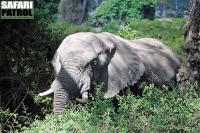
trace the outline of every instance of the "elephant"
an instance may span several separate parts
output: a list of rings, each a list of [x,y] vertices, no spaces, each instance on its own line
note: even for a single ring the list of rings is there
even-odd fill
[[[168,47],[159,41],[151,38],[144,38],[133,40],[127,40],[107,32],[99,33],[81,32],[70,35],[64,39],[57,50],[52,62],[54,68],[55,78],[51,85],[50,89],[39,94],[41,96],[45,96],[54,93],[54,113],[59,115],[63,113],[68,104],[74,99],[85,104],[88,100],[88,93],[95,95],[95,91],[92,83],[96,82],[97,84],[104,83],[102,90],[105,98],[113,97],[118,94],[120,91],[129,86],[133,86],[144,81],[148,83],[152,83],[159,86],[170,84],[173,80],[180,66],[180,60],[177,54],[176,54]]]

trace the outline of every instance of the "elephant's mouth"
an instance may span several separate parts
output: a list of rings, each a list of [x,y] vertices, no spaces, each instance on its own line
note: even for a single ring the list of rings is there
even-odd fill
[[[80,90],[80,94],[84,93],[85,92],[90,90],[90,82],[86,82],[84,83],[83,83],[79,85],[80,87],[79,86]]]
[[[83,103],[87,103],[88,101],[88,91],[89,89],[86,83],[80,83],[79,87],[80,89],[80,94],[82,98],[81,99],[77,98],[76,99],[78,102]]]
[[[82,97],[82,99],[76,98],[77,101],[81,103],[87,103],[88,99],[88,91],[90,90],[91,82],[90,78],[86,78],[88,79],[84,78],[84,80],[82,77],[79,84],[80,94]]]
[[[83,93],[90,90],[91,82],[91,77],[92,77],[90,72],[89,71],[85,71],[80,78],[78,87],[80,91],[80,94],[84,94]]]

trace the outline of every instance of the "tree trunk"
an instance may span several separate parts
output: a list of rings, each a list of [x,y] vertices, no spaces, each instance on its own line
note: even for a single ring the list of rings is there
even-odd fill
[[[189,15],[183,28],[184,36],[185,37],[184,44],[186,52],[185,58],[183,63],[180,69],[179,68],[179,72],[177,75],[177,80],[179,84],[180,82],[179,88],[182,90],[190,84],[200,93],[200,85],[199,87],[200,81],[200,0],[190,0],[189,9]]]

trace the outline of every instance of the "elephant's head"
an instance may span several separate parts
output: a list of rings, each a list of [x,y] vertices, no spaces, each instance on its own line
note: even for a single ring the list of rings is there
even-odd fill
[[[111,97],[117,94],[123,88],[128,84],[135,84],[140,77],[144,72],[144,64],[135,53],[128,45],[124,45],[124,42],[117,39],[114,35],[107,33],[98,34],[88,33],[79,33],[69,36],[65,39],[57,50],[57,51],[52,62],[55,72],[55,79],[52,84],[50,89],[48,91],[38,94],[41,96],[49,94],[54,92],[54,111],[57,115],[63,113],[64,109],[69,103],[73,98],[83,97],[77,100],[81,102],[86,102],[88,97],[88,92],[94,90],[91,87],[91,83],[94,82],[98,83],[105,82],[105,88],[101,91],[105,92],[105,97]]]

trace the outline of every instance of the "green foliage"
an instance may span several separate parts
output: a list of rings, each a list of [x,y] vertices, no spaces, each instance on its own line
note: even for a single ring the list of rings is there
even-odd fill
[[[125,96],[116,96],[119,102],[119,106],[117,112],[112,104],[112,99],[103,99],[103,94],[99,91],[102,87],[102,85],[95,85],[97,89],[97,96],[89,103],[84,106],[80,105],[73,105],[68,109],[66,111],[64,115],[58,116],[51,115],[47,115],[44,121],[37,120],[32,124],[28,127],[23,128],[23,133],[36,132],[66,132],[64,131],[72,132],[91,133],[95,132],[100,133],[107,132],[111,133],[118,132],[199,132],[200,130],[199,116],[200,112],[200,99],[194,91],[189,85],[186,90],[182,91],[175,88],[173,91],[168,91],[168,87],[163,87],[163,90],[158,89],[152,84],[148,86],[146,84],[142,84],[141,87],[144,91],[143,96],[135,96],[130,92]]]
[[[41,17],[40,18],[38,22],[39,24],[46,25],[50,23],[54,23],[57,22],[58,16],[58,5],[59,5],[58,1],[54,3],[55,2],[47,2],[43,0],[34,0],[35,4],[34,2],[34,14],[37,14],[37,17]]]
[[[17,129],[19,129],[26,125],[30,124],[32,121],[32,117],[31,119],[29,112],[28,114],[27,109],[28,109],[24,104],[22,105],[24,109],[22,113],[23,113],[23,115],[11,112],[9,109],[1,108],[0,109],[0,132],[4,132],[13,131]]]
[[[92,29],[89,26],[85,25],[76,25],[69,23],[66,22],[61,24],[55,23],[53,23],[48,25],[48,29],[50,30],[51,40],[53,41],[57,41],[55,42],[61,43],[63,39],[67,37],[69,35],[79,32],[88,32]]]
[[[52,70],[50,67],[51,54],[53,45],[52,44],[52,40],[50,43],[50,36],[45,32],[44,28],[37,24],[37,20],[1,20],[0,24],[5,26],[1,26],[0,30],[6,34],[1,34],[0,37],[2,38],[0,42],[0,54],[1,58],[0,63],[0,99],[1,103],[0,108],[9,108],[10,112],[3,119],[0,123],[3,123],[3,129],[5,128],[10,130],[14,130],[16,128],[20,128],[17,123],[23,124],[25,120],[24,117],[25,116],[24,110],[28,115],[30,112],[33,114],[41,113],[38,108],[38,106],[33,104],[33,98],[30,94],[30,91],[37,93],[39,88],[43,88],[49,84],[52,77]],[[30,107],[27,109],[26,109],[28,105]]]
[[[117,35],[125,39],[131,40],[138,39],[139,38],[139,34],[138,31],[134,30],[129,27],[129,25],[125,26],[121,31],[118,31]]]
[[[9,115],[10,114],[9,109],[0,108],[0,129],[2,129],[1,127],[3,123]],[[0,130],[0,131],[1,131],[2,130]]]
[[[170,20],[157,20],[153,21],[143,20],[142,21],[138,20],[132,20],[127,26],[129,31],[133,30],[138,32],[140,37],[145,37],[154,38],[159,40],[169,47],[179,55],[182,57],[184,57],[184,38],[182,30],[183,24],[184,26],[185,20],[183,19],[172,19]]]
[[[36,92],[30,91],[29,93],[33,100],[33,103],[38,106],[40,106],[39,111],[38,109],[38,113],[39,114],[34,116],[37,117],[39,116],[37,115],[46,115],[44,114],[50,113],[52,112],[52,108],[51,106],[53,103],[53,98],[51,97],[42,97],[37,94],[34,93]]]
[[[97,32],[109,32],[114,34],[118,34],[117,33],[119,29],[120,21],[118,20],[112,20],[112,21],[108,23],[100,28],[98,29],[101,29]],[[94,32],[96,32],[95,30]]]
[[[13,131],[16,129],[21,128],[22,125],[26,125],[33,118],[37,115],[42,116],[45,112],[40,111],[40,106],[46,105],[46,109],[50,110],[48,109],[52,106],[46,103],[42,103],[37,105],[33,103],[34,96],[36,96],[40,90],[49,85],[53,77],[50,62],[54,53],[55,49],[59,43],[51,39],[50,32],[47,28],[47,23],[51,23],[54,22],[52,15],[56,12],[56,4],[51,2],[47,3],[42,0],[34,0],[34,20],[0,20],[0,31],[5,34],[0,34],[0,59],[1,57],[0,64],[0,107],[1,111],[0,118],[0,125],[3,125],[1,130],[5,132],[9,130]]]
[[[142,0],[144,1],[138,0],[125,0],[127,1],[121,0],[106,0],[108,1],[103,1],[99,7],[97,8],[92,16],[92,19],[97,19],[97,21],[103,21],[101,20],[107,21],[111,21],[112,19],[126,21],[124,22],[128,22],[134,18],[142,18],[142,12],[145,7],[150,7],[155,8],[156,4],[156,0]]]
[[[145,112],[146,120],[148,120],[149,125],[145,126],[149,131],[156,132],[156,131],[161,132],[197,132],[200,130],[200,125],[198,122],[198,116],[200,109],[198,108],[199,104],[196,103],[200,100],[200,99],[192,88],[188,86],[188,88],[182,92],[178,88],[177,90],[175,87],[173,91],[169,91],[166,87],[162,88],[165,90],[161,91],[159,90],[153,85],[148,86],[142,85],[142,88],[144,88],[143,100],[141,104],[140,110],[144,112]]]

